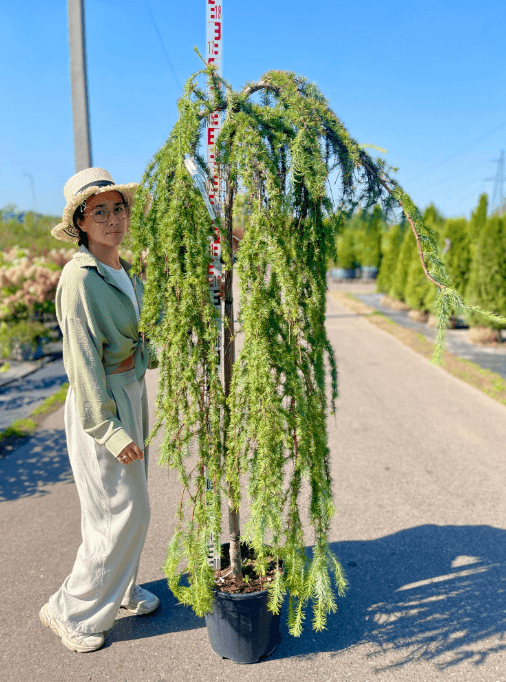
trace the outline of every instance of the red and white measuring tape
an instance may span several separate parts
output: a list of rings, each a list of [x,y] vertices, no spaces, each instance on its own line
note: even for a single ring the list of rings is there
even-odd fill
[[[218,214],[223,215],[223,182],[219,165],[216,162],[216,142],[222,127],[222,112],[214,112],[209,115],[207,122],[207,161],[210,178],[207,182],[208,201]],[[206,0],[206,63],[216,65],[218,74],[222,75],[222,0]],[[214,236],[210,244],[210,260],[208,266],[208,276],[210,289],[214,304],[221,317],[221,306],[220,289],[222,281],[221,250],[221,234],[215,222],[214,227]],[[211,537],[209,543],[209,562],[215,570],[221,568],[221,564],[219,548],[220,538]],[[218,359],[218,369],[220,377],[222,376],[223,357],[222,348],[222,330],[220,321],[217,337],[216,348]],[[212,482],[207,479],[207,487],[212,489]],[[208,88],[214,87],[209,83]]]
[[[215,151],[216,141],[221,131],[222,125],[221,112],[213,112],[208,116],[207,125],[207,162],[210,178],[207,183],[207,191],[209,202],[218,214],[222,214],[223,194],[222,179],[219,166],[216,162],[216,155]],[[222,72],[222,0],[206,0],[206,60],[208,64],[214,64],[220,76]],[[210,246],[210,261],[208,267],[208,276],[215,306],[220,307],[220,300],[219,293],[222,275],[221,260],[221,241],[219,229],[215,225],[214,238]],[[217,350],[221,368],[221,341]],[[213,85],[209,84],[207,88],[211,89]]]
[[[221,236],[216,220],[216,214],[222,214],[223,196],[223,183],[219,166],[216,162],[216,142],[222,127],[221,112],[213,112],[208,116],[206,141],[207,151],[207,161],[210,180],[195,163],[193,158],[186,158],[184,163],[194,182],[201,194],[214,225],[214,234],[209,245],[209,259],[207,273],[211,297],[219,315],[217,340],[215,349],[218,357],[218,369],[219,375],[222,379],[222,356],[221,299],[220,292],[222,280],[221,251]],[[207,29],[206,34],[207,46],[206,59],[208,64],[215,64],[220,75],[222,64],[222,0],[206,0],[206,15]],[[209,549],[209,564],[216,569],[221,569],[221,563],[219,549],[216,545],[221,539],[211,536],[208,543]],[[213,484],[209,477],[206,469],[206,486],[208,490],[213,490]],[[209,82],[208,89],[213,87]]]

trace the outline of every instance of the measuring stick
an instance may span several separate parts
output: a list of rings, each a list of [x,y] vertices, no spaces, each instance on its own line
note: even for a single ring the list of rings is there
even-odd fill
[[[184,162],[185,166],[192,178],[194,185],[199,191],[203,199],[210,217],[213,222],[216,220],[216,214],[210,202],[208,192],[208,180],[206,175],[202,169],[197,165],[192,157],[187,157]],[[221,568],[221,561],[220,554],[215,552],[215,540],[212,533],[208,542],[208,563],[216,570]],[[214,305],[218,307],[218,311],[221,315],[221,303],[219,293],[219,285],[217,292],[215,286],[215,276],[213,275],[210,285],[210,289]],[[218,323],[218,336],[216,345],[216,349],[218,353],[218,371],[221,378],[221,321],[219,318]],[[208,266],[208,276],[209,274],[209,269],[215,267],[214,248],[216,233],[215,227],[215,235],[210,242],[210,255],[211,259]],[[206,484],[206,490],[213,490],[213,484],[208,475],[207,466],[205,470]],[[220,281],[221,279],[221,262],[218,262]],[[208,392],[206,388],[205,398],[206,402],[208,398]],[[221,256],[221,245],[218,240],[219,252]],[[209,422],[206,427],[210,430]]]
[[[221,130],[222,124],[220,112],[212,112],[207,118],[207,162],[210,178],[207,182],[207,193],[208,203],[220,214],[223,203],[222,198],[223,191],[221,174],[219,166],[216,162],[216,141]],[[208,280],[213,303],[217,310],[219,315],[216,349],[218,360],[218,370],[221,378],[223,357],[222,348],[221,308],[220,290],[222,279],[221,254],[221,237],[218,225],[214,224],[214,236],[210,244],[210,258],[208,266]],[[206,0],[206,63],[216,65],[218,74],[222,74],[222,0]],[[215,538],[211,536],[209,540],[209,563],[216,570],[221,568],[220,547],[220,538]],[[206,471],[206,485],[208,490],[213,490],[213,483],[207,477]],[[212,89],[212,83],[208,81],[208,89]]]

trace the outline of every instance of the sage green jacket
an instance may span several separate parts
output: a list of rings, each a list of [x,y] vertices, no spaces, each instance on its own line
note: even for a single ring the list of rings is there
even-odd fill
[[[148,368],[157,367],[155,354],[151,358],[148,344],[144,343],[139,333],[136,312],[131,299],[115,282],[103,265],[82,245],[63,269],[56,293],[56,312],[63,335],[63,358],[70,385],[75,393],[78,415],[85,431],[116,456],[132,441],[119,420],[114,399],[107,389],[106,376],[112,373],[129,355],[134,355],[136,375],[139,380]],[[132,281],[140,311],[142,307],[143,285],[138,277],[132,276]],[[132,266],[120,258],[121,263],[128,274]]]

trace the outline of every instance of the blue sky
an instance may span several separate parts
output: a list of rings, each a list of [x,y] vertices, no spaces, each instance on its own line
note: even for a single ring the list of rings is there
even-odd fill
[[[339,2],[335,0],[224,2],[224,75],[237,89],[271,69],[287,69],[306,76],[318,85],[351,134],[359,143],[373,143],[386,149],[388,163],[399,168],[397,179],[421,209],[433,201],[445,216],[469,216],[483,191],[493,192],[493,183],[484,180],[495,175],[500,151],[506,147],[506,2],[497,0],[452,0]],[[108,169],[117,182],[139,181],[147,163],[169,134],[176,117],[176,104],[183,81],[201,66],[192,46],[205,50],[205,0],[148,0],[176,76],[172,72],[150,17],[147,0],[85,0],[93,164]],[[34,176],[37,210],[60,216],[64,205],[63,186],[74,170],[66,1],[62,0],[3,2],[0,11],[0,208],[11,202],[26,210],[34,206],[28,173]]]

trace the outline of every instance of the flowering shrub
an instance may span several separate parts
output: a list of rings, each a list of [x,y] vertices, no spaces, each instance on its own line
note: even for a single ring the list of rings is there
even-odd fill
[[[49,313],[54,312],[54,299],[61,271],[52,271],[45,267],[27,264],[23,264],[8,269],[0,268],[0,286],[3,295],[0,310],[0,318],[5,320],[10,319],[19,319],[24,318],[39,311]]]
[[[11,321],[25,319],[34,315],[44,313],[55,314],[54,300],[62,268],[72,257],[74,250],[52,250],[41,256],[32,256],[28,249],[14,247],[4,252],[0,261],[0,320]]]
[[[43,314],[55,315],[55,295],[63,267],[71,260],[75,252],[74,248],[45,251],[43,255],[33,255],[29,249],[14,246],[0,254],[0,321],[10,322],[34,317],[39,317]],[[120,256],[128,262],[133,262],[133,252],[126,248],[120,250]],[[147,254],[144,254],[142,273],[145,269],[145,262]]]

